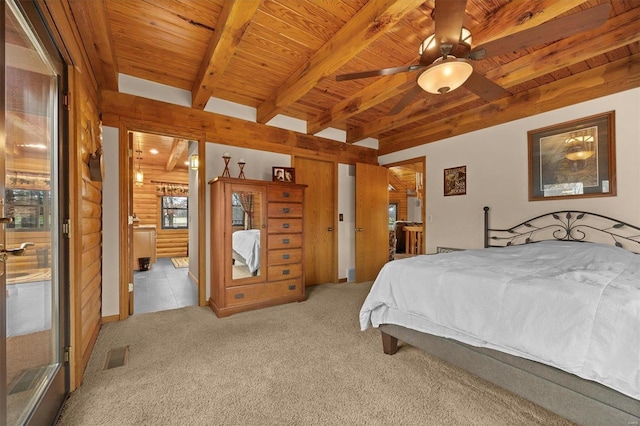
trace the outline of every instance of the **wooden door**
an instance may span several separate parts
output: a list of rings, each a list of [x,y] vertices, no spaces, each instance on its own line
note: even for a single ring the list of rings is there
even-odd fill
[[[356,163],[356,207],[355,244],[356,282],[362,282],[374,280],[382,267],[389,259],[388,198],[388,169],[384,167],[360,163]]]
[[[304,215],[304,256],[305,282],[307,286],[333,282],[337,282],[337,240],[336,225],[337,170],[334,161],[301,157],[294,157],[296,183],[306,184]]]

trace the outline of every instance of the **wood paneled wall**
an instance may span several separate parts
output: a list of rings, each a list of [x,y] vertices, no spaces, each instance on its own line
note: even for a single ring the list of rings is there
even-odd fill
[[[184,229],[176,230],[163,230],[161,219],[161,196],[156,193],[156,182],[172,183],[188,185],[188,171],[182,170],[167,172],[163,169],[153,165],[145,166],[143,160],[140,167],[144,174],[144,184],[141,186],[134,186],[133,193],[133,212],[139,220],[139,225],[155,225],[157,233],[156,239],[156,245],[157,257],[161,258],[180,257],[188,256],[188,230]]]
[[[406,191],[389,191],[389,203],[398,203],[397,220],[406,221],[408,216],[407,205],[407,195]]]

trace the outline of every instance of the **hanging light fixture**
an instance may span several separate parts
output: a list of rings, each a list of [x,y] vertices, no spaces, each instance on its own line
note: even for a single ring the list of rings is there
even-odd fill
[[[135,173],[134,178],[136,187],[137,186],[141,186],[143,185],[144,175],[141,169],[141,154],[142,152],[140,148],[140,137],[138,134],[138,149],[136,150],[138,163],[138,169]]]
[[[190,168],[195,171],[197,171],[199,166],[199,158],[197,154],[192,154],[190,157]]]

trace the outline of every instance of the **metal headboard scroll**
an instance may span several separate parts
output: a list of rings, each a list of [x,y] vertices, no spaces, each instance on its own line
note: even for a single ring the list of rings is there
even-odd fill
[[[527,244],[545,240],[554,240],[588,242],[598,242],[617,246],[636,253],[640,253],[640,228],[616,219],[594,213],[572,210],[558,211],[541,215],[523,222],[510,228],[500,229],[489,227],[489,207],[484,207],[484,240],[485,248]]]

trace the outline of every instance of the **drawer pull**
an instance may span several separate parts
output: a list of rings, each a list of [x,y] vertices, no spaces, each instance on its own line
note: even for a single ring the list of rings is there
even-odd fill
[[[236,293],[235,295],[234,293],[234,298],[237,299],[243,299],[244,297],[244,293]]]
[[[284,207],[286,208],[282,208],[282,213],[286,214],[290,213],[290,208],[288,208]]]
[[[287,238],[282,240],[282,244],[290,244],[290,239]]]
[[[286,259],[285,260],[290,258],[290,255],[288,254],[283,254],[282,257],[282,259]]]
[[[282,226],[282,228],[287,229],[291,226],[290,225],[289,223],[283,223]]]
[[[290,193],[288,192],[283,192],[283,198],[288,198],[290,197]]]
[[[290,285],[288,287],[289,290],[294,290],[298,287],[294,284]]]
[[[282,271],[282,275],[288,275],[290,274],[290,270],[288,269],[286,269]]]

